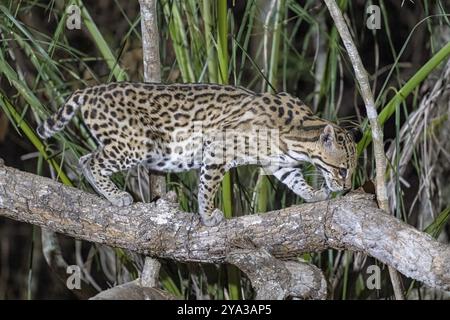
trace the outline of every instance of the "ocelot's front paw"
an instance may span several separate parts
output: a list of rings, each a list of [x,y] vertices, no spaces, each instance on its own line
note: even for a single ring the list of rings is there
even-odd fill
[[[211,227],[212,226],[214,226],[220,223],[224,218],[224,214],[218,209],[214,209],[210,214],[201,215],[201,218],[203,225]]]
[[[314,190],[309,196],[310,197],[306,197],[303,199],[307,202],[316,202],[323,201],[329,199],[331,195],[331,191],[328,188],[324,187],[318,190]]]
[[[113,205],[121,207],[127,206],[132,204],[133,203],[133,199],[131,195],[128,193],[124,191],[114,196],[112,196],[112,195],[108,197],[108,199]]]

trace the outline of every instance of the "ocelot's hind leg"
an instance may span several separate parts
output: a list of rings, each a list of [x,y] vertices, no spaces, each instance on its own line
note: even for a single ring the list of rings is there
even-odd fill
[[[104,150],[100,150],[98,151],[84,156],[80,158],[79,165],[85,177],[96,191],[101,194],[114,205],[119,206],[126,206],[132,204],[133,200],[132,196],[128,193],[119,189],[111,180],[110,177],[113,173],[122,169],[109,158]]]

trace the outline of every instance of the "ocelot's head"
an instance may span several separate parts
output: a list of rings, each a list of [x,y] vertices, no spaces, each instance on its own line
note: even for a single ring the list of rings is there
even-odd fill
[[[321,172],[326,182],[328,188],[332,191],[339,191],[351,189],[352,184],[352,176],[357,164],[357,157],[356,144],[361,138],[361,132],[357,129],[353,129],[349,131],[332,124],[327,124],[320,133],[320,138],[317,142],[318,153],[312,157],[312,161]]]

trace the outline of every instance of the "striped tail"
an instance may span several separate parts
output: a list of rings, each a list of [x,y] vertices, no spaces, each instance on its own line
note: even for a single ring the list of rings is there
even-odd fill
[[[76,110],[83,104],[81,93],[81,91],[75,91],[71,96],[61,108],[56,113],[51,116],[40,125],[37,129],[37,134],[43,139],[49,138],[64,128],[75,114]]]

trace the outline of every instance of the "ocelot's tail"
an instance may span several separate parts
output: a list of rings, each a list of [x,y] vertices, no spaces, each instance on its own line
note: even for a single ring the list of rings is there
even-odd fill
[[[61,108],[56,113],[51,116],[46,120],[37,128],[37,132],[40,137],[44,139],[48,138],[60,131],[64,128],[75,114],[76,110],[83,104],[82,98],[81,91],[75,91],[71,96]]]

